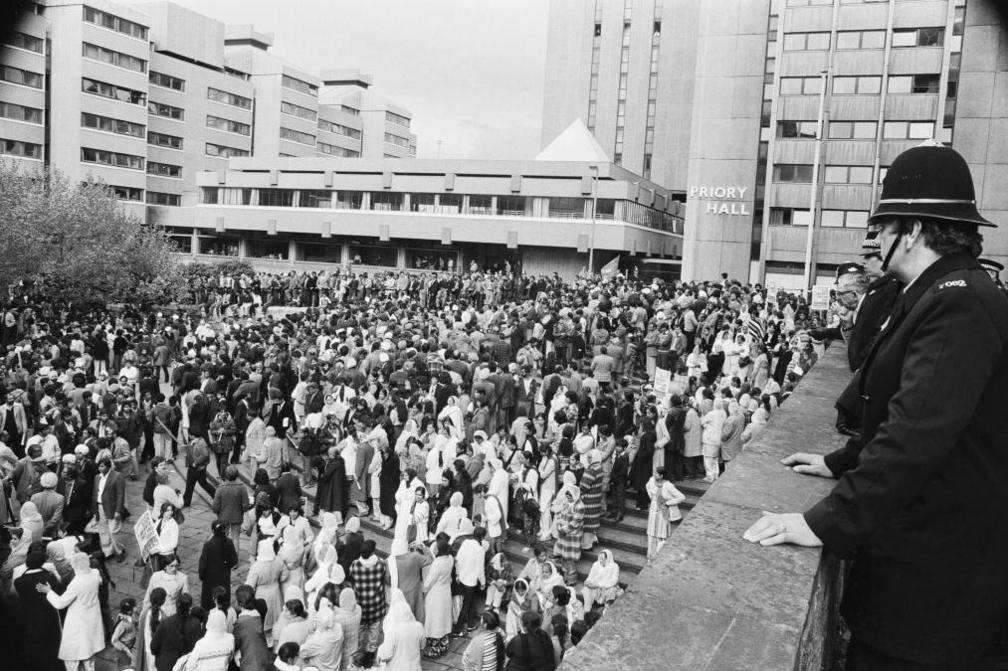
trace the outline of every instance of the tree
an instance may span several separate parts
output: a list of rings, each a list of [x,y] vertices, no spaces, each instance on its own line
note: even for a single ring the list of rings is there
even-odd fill
[[[112,302],[138,303],[175,300],[184,285],[174,255],[174,245],[161,228],[147,225],[121,208],[113,192],[104,184],[89,182],[75,185],[59,172],[28,172],[8,163],[0,163],[0,281],[6,286],[22,282],[40,287],[48,299],[75,304],[98,304]]]

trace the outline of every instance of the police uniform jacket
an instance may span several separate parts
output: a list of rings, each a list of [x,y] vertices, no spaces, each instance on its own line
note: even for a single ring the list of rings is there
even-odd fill
[[[870,284],[858,309],[852,332],[847,343],[847,350],[849,362],[852,371],[861,367],[872,343],[881,326],[888,317],[892,306],[902,287],[898,279],[886,276],[875,280]]]
[[[897,298],[891,317],[867,355],[861,374],[863,449],[857,441],[827,457],[826,463],[839,480],[830,494],[805,513],[806,521],[828,550],[852,561],[841,609],[855,639],[887,655],[920,663],[955,664],[957,668],[988,668],[992,663],[1008,665],[1008,638],[1003,631],[1008,618],[1008,398],[1008,298],[998,290],[976,260],[962,253],[939,258]]]

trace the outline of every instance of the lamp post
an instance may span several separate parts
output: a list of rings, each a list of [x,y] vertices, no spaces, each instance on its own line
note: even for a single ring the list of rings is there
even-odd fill
[[[598,183],[599,165],[592,165],[588,167],[592,173],[592,202],[591,221],[589,250],[588,269],[589,275],[594,275],[594,269],[595,231],[596,227],[598,192]]]
[[[810,218],[807,229],[803,286],[803,291],[809,291],[815,283],[815,276],[812,271],[813,259],[813,244],[815,233],[815,227],[816,213],[819,206],[819,176],[821,157],[828,74],[828,70],[821,70],[821,86],[817,122],[811,187],[810,208]]]

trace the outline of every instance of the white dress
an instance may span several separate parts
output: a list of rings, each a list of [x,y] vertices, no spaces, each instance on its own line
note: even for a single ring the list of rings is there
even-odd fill
[[[62,595],[50,591],[46,596],[51,605],[58,610],[67,609],[58,656],[62,661],[77,661],[88,660],[105,648],[104,631],[99,601],[100,573],[92,568],[89,572],[76,574]]]

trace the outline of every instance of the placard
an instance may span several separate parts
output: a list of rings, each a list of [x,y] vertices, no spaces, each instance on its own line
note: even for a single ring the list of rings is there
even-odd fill
[[[149,511],[145,511],[137,520],[134,525],[134,533],[143,560],[147,561],[152,553],[156,551],[158,547],[159,537],[153,520]]]
[[[824,311],[828,309],[830,304],[830,299],[831,285],[816,285],[812,287],[812,297],[810,309],[813,311]]]
[[[671,370],[660,368],[656,368],[654,386],[653,388],[656,396],[665,396],[670,392],[671,378]]]

